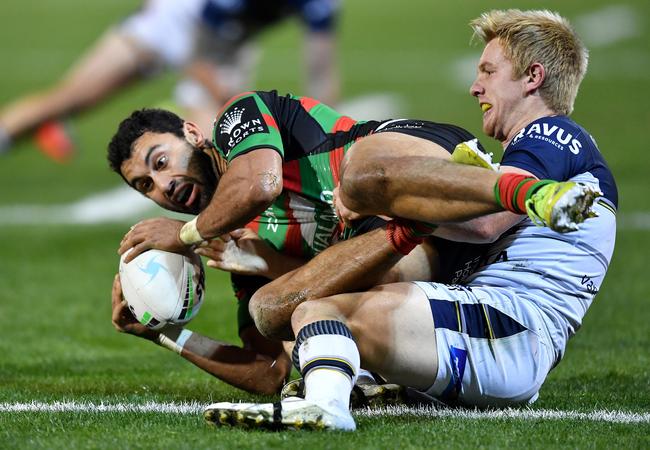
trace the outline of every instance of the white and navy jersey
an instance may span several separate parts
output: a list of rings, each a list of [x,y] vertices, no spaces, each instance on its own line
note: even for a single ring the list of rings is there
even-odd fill
[[[526,300],[520,307],[525,308],[529,301],[542,311],[555,348],[557,360],[562,357],[567,340],[577,331],[588,308],[602,283],[613,253],[616,227],[615,215],[618,201],[615,181],[593,138],[581,127],[565,115],[540,118],[528,125],[515,136],[506,149],[501,164],[525,169],[540,179],[568,180],[578,181],[598,188],[605,195],[596,201],[595,209],[600,217],[588,219],[576,232],[561,234],[544,227],[536,227],[528,218],[505,233],[489,248],[480,268],[464,282],[470,286],[490,286],[516,291],[519,298]]]
[[[295,17],[311,32],[334,32],[340,8],[340,0],[147,0],[140,10],[126,18],[121,25],[121,29],[140,46],[157,54],[165,64],[178,67],[188,63],[193,56],[212,61],[212,54],[216,52],[216,63],[228,62],[233,52],[248,42],[259,33],[288,18]]]

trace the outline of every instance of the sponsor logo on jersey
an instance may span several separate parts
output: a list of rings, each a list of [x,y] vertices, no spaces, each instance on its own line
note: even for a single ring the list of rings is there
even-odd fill
[[[593,279],[587,275],[584,275],[581,280],[581,285],[585,287],[587,291],[588,292],[592,295],[596,295],[598,292],[598,288],[595,283]]]
[[[450,355],[451,377],[449,384],[445,389],[441,395],[441,398],[448,400],[454,400],[458,398],[462,388],[462,382],[467,360],[467,350],[465,349],[450,346],[449,351]]]
[[[217,124],[219,132],[218,140],[219,147],[223,149],[226,156],[238,144],[248,137],[258,133],[268,133],[268,128],[254,98],[248,97],[238,101],[233,105],[222,115]]]
[[[236,107],[231,111],[226,112],[223,119],[219,125],[221,135],[222,134],[230,134],[235,127],[241,123],[241,119],[245,108],[238,108]]]
[[[419,129],[423,127],[424,123],[415,121],[408,119],[393,119],[383,123],[376,128],[374,132],[376,133],[382,131],[388,131],[396,129]]]
[[[522,138],[525,137],[544,141],[562,150],[568,149],[572,153],[577,155],[582,147],[582,143],[570,133],[563,128],[557,125],[553,125],[546,122],[539,122],[531,124],[528,128],[524,128],[513,138],[512,143],[515,143]]]

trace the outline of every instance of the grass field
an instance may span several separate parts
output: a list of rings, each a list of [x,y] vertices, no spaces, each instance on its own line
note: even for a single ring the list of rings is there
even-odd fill
[[[17,143],[13,152],[0,158],[0,385],[0,448],[414,448],[531,447],[650,448],[650,280],[645,272],[650,246],[650,209],[646,136],[650,115],[647,103],[650,78],[650,3],[636,0],[614,7],[605,1],[573,2],[493,1],[490,7],[545,7],[558,10],[577,24],[591,49],[591,69],[581,87],[574,118],[592,132],[618,180],[621,204],[617,247],[609,274],[579,333],[569,344],[566,358],[550,375],[535,406],[499,416],[488,413],[475,415],[413,410],[403,414],[385,412],[358,414],[358,433],[346,434],[247,432],[206,427],[197,411],[210,401],[269,400],[238,391],[209,376],[178,357],[147,342],[115,332],[110,323],[110,285],[117,266],[116,245],[135,218],[91,225],[56,223],[51,212],[121,185],[118,177],[106,168],[105,147],[119,120],[133,109],[167,100],[175,79],[172,74],[133,88],[70,123],[82,150],[69,165],[57,165],[44,158],[27,138]],[[383,92],[398,96],[404,105],[403,115],[461,124],[481,137],[480,112],[467,90],[479,48],[469,46],[468,21],[486,8],[480,0],[457,2],[348,0],[340,28],[340,55],[346,99]],[[136,7],[137,1],[85,2],[78,0],[4,0],[0,17],[0,104],[54,81],[105,28]],[[262,37],[264,55],[255,88],[301,92],[300,31],[295,23],[289,23]],[[236,342],[235,303],[226,275],[213,271],[208,277],[206,305],[190,328],[219,339]],[[67,402],[59,412],[52,411],[57,402]],[[491,149],[500,154],[498,147],[486,139]]]

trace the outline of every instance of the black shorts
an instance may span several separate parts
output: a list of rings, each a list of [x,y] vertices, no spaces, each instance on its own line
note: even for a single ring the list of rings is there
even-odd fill
[[[396,119],[382,122],[372,133],[391,132],[402,133],[430,141],[442,147],[451,153],[458,144],[477,138],[468,131],[455,125],[420,120],[404,119]],[[482,151],[486,151],[479,142],[479,147]]]

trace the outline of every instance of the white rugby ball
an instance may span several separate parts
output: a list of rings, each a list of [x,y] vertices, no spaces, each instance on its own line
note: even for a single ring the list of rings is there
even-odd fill
[[[185,324],[196,316],[202,304],[204,295],[204,271],[200,257],[190,258],[179,254],[158,250],[149,250],[139,255],[129,263],[124,263],[124,259],[130,250],[122,255],[119,266],[119,272],[123,295],[131,312],[140,323],[154,330],[161,328],[167,324]]]

